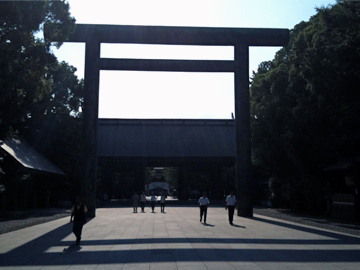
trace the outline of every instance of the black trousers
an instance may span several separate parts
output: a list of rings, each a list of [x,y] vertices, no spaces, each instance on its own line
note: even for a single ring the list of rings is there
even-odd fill
[[[84,223],[85,222],[79,221],[74,221],[73,224],[73,233],[75,234],[76,238],[76,242],[79,243],[81,239],[82,230]]]
[[[142,210],[144,213],[145,202],[141,201],[140,204]]]
[[[200,208],[200,218],[201,220],[204,215],[204,222],[206,222],[207,212],[207,205],[201,205]]]
[[[153,212],[155,208],[155,201],[151,201],[151,206]]]
[[[164,212],[165,207],[165,203],[161,203],[161,211]]]
[[[233,219],[235,207],[234,205],[229,205],[228,208],[228,213],[229,221],[232,225],[233,222]]]

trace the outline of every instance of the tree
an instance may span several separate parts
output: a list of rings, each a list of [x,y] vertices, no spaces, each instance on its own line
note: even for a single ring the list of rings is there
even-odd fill
[[[285,183],[290,183],[292,187],[293,208],[298,208],[300,200],[305,208],[309,209],[321,204],[315,202],[322,198],[321,191],[324,186],[323,169],[340,158],[355,155],[360,143],[360,121],[357,116],[360,112],[358,102],[360,95],[358,88],[360,81],[360,51],[358,47],[360,36],[360,3],[340,1],[336,5],[327,7],[319,8],[317,14],[312,17],[309,22],[300,22],[291,32],[290,41],[288,45],[277,53],[273,61],[262,63],[253,77],[250,89],[251,93],[252,136],[253,150],[252,156],[253,161],[274,184],[273,188],[280,187]],[[279,190],[275,191],[280,194]]]
[[[75,25],[75,19],[70,16],[68,3],[64,0],[58,1],[4,1],[0,2],[0,140],[15,132],[25,138],[38,150],[58,166],[69,176],[68,182],[76,182],[79,178],[79,156],[81,143],[81,109],[83,101],[83,81],[79,81],[74,73],[76,69],[64,62],[59,63],[50,48],[54,46],[59,47],[73,32]],[[46,26],[49,40],[39,39],[35,34],[41,31]],[[54,39],[58,42],[48,42]]]
[[[64,62],[60,62],[55,69],[55,63],[49,75],[52,79],[52,91],[46,95],[29,110],[29,117],[26,119],[24,128],[19,130],[22,136],[26,138],[31,144],[35,148],[65,172],[68,178],[67,181],[73,184],[73,190],[79,190],[80,182],[80,174],[82,146],[82,117],[83,95],[84,85],[83,80],[78,80],[75,74],[76,69]]]
[[[51,92],[46,95],[40,100],[32,106],[28,113],[31,118],[43,118],[52,115],[62,115],[77,118],[82,117],[83,97],[83,87],[84,83],[83,80],[79,80],[75,74],[76,68],[67,64],[66,62],[57,63],[57,61],[53,64],[53,68],[48,73],[52,80],[52,87]]]
[[[54,67],[57,68],[57,63],[56,58],[50,51],[51,45],[60,46],[72,32],[74,28],[75,19],[70,16],[68,3],[64,0],[58,1],[49,1],[4,1],[0,2],[0,114],[0,138],[4,138],[7,133],[18,129],[22,127],[33,106],[41,100],[46,95],[51,92],[53,79],[49,74]],[[59,42],[52,44],[48,42],[37,38],[33,35],[40,30],[44,26],[48,26],[52,37],[56,36]]]

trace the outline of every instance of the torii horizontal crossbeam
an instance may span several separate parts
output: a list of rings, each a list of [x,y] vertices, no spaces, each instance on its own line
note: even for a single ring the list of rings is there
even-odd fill
[[[234,72],[235,66],[234,61],[206,60],[156,60],[150,59],[146,60],[140,59],[112,59],[101,58],[99,61],[99,70],[115,70],[148,71],[162,71],[185,72]]]
[[[245,44],[249,46],[283,46],[288,43],[289,35],[289,29],[283,29],[249,28],[221,28],[199,27],[184,27],[162,26],[140,26],[118,25],[105,25],[83,24],[76,24],[75,32],[69,41],[72,42],[85,42],[90,41],[95,37],[102,43],[122,43],[145,44],[158,44],[181,45],[198,45],[221,46],[233,46],[239,43]]]

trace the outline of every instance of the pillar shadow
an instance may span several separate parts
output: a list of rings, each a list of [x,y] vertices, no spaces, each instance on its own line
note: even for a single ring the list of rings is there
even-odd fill
[[[338,239],[341,242],[349,244],[360,244],[360,238],[358,237],[341,234],[340,233],[327,231],[315,228],[303,226],[295,224],[286,223],[286,222],[271,220],[263,218],[257,217],[253,217],[249,219],[251,219],[256,221],[274,225],[278,226],[292,229],[319,235],[327,237],[332,238]]]

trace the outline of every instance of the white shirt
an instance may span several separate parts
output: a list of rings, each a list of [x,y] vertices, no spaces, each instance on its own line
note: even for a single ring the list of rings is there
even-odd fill
[[[226,198],[227,205],[230,206],[234,206],[236,202],[236,197],[234,196],[228,195]]]
[[[210,204],[209,199],[206,197],[200,197],[199,201],[198,201],[200,205],[206,205]]]

